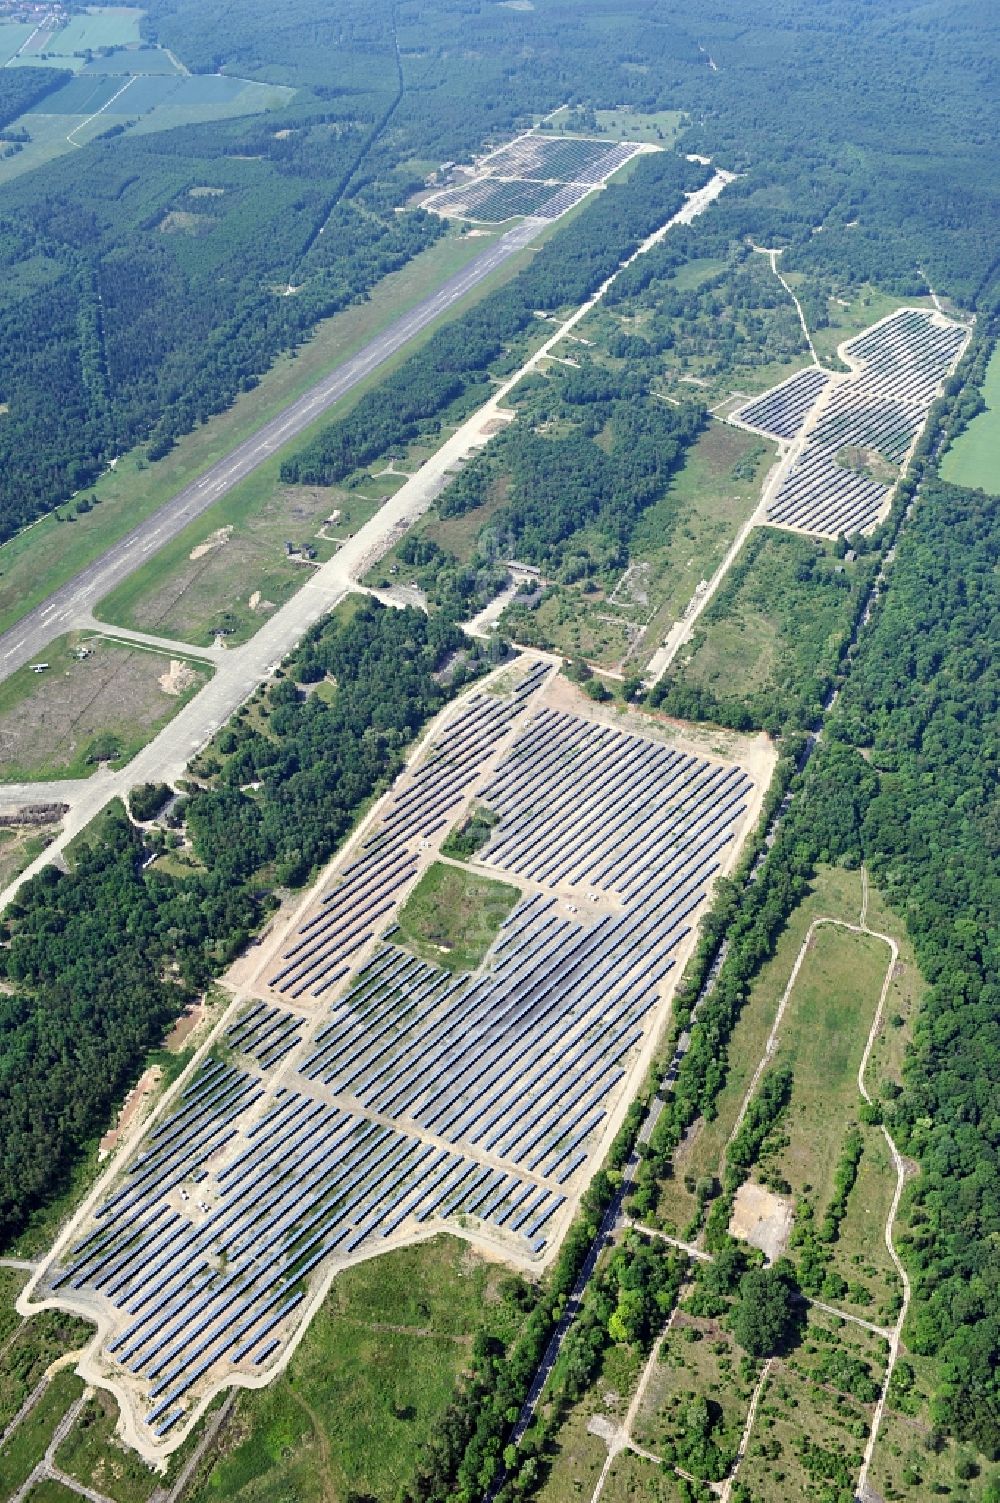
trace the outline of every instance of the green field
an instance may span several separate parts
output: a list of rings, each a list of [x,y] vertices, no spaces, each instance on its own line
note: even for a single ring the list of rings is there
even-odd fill
[[[398,915],[399,934],[396,942],[426,960],[452,971],[470,971],[480,963],[497,934],[499,927],[521,896],[520,889],[508,884],[491,880],[445,862],[436,862],[425,872]]]
[[[213,670],[205,662],[174,660],[157,653],[76,632],[55,641],[45,650],[46,671],[37,673],[27,664],[0,684],[0,768],[6,781],[89,776],[103,760],[122,766],[165,725],[204,684]]]
[[[13,58],[17,51],[32,35],[36,28],[32,23],[12,22],[1,22],[0,27],[0,66],[6,64],[9,59]]]
[[[776,1066],[787,1065],[793,1070],[792,1092],[784,1126],[789,1141],[775,1156],[777,1173],[791,1184],[793,1194],[814,1196],[821,1210],[828,1203],[844,1128],[860,1107],[857,1073],[889,961],[889,950],[881,941],[834,926],[824,926],[815,930],[781,1023],[775,1057]]]
[[[367,300],[324,321],[297,354],[280,357],[251,393],[242,394],[230,408],[181,438],[171,453],[154,465],[147,464],[142,447],[129,452],[92,487],[102,504],[67,525],[51,514],[0,547],[0,631],[7,629],[58,587],[250,435],[321,378],[356,353],[403,312],[420,301],[483,250],[485,239],[454,236],[437,242],[401,269],[381,280]],[[359,387],[333,411],[340,412],[410,355],[433,331],[518,273],[531,251],[514,256]],[[207,535],[225,523],[215,519],[214,507],[199,520]],[[155,580],[160,569],[156,559],[144,567],[146,580]]]
[[[241,1394],[205,1474],[190,1493],[190,1503],[258,1503],[264,1499],[312,1503],[346,1499],[393,1500],[409,1482],[422,1450],[451,1399],[456,1378],[469,1362],[474,1334],[483,1326],[505,1342],[513,1336],[521,1318],[504,1293],[508,1276],[502,1267],[485,1262],[460,1240],[442,1235],[421,1246],[391,1253],[354,1266],[339,1276],[285,1372],[263,1391]]]
[[[972,421],[945,453],[941,466],[942,477],[953,484],[981,489],[992,495],[1000,494],[1000,348],[996,348],[987,367],[982,393],[986,406]]]
[[[832,545],[763,526],[752,532],[719,590],[672,663],[663,682],[665,707],[672,713],[693,718],[717,719],[740,728],[759,727],[776,732],[788,724],[807,726],[814,720],[848,638],[859,592],[870,570],[865,560],[839,561]]]
[[[565,107],[541,127],[545,134],[576,134],[591,135],[611,141],[629,141],[649,143],[669,148],[676,140],[686,123],[683,112],[675,110],[640,112],[628,107],[598,110],[591,113]]]
[[[59,1422],[72,1402],[83,1394],[83,1383],[71,1371],[63,1370],[56,1374],[35,1406],[14,1431],[0,1451],[0,1497],[11,1500],[42,1459]]]
[[[674,1155],[674,1174],[661,1185],[659,1209],[663,1229],[679,1234],[696,1213],[694,1187],[698,1179],[709,1176],[721,1177],[725,1145],[734,1127],[751,1078],[763,1051],[796,957],[812,920],[820,916],[840,918],[848,922],[858,922],[862,897],[860,873],[822,866],[813,880],[810,893],[790,916],[779,938],[775,954],[756,976],[748,1001],[741,1012],[728,1047],[726,1077],[711,1120],[700,1118]]]

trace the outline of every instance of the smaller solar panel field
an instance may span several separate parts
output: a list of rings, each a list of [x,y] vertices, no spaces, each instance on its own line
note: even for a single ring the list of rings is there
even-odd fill
[[[736,417],[768,431],[767,422],[794,428],[803,438],[767,507],[769,523],[825,536],[870,530],[884,513],[913,442],[922,430],[935,395],[959,359],[969,334],[965,327],[935,312],[904,307],[842,347],[855,369],[848,377],[816,383],[811,403],[801,412],[799,399],[810,392],[796,377],[739,410]]]
[[[607,143],[586,138],[550,137],[530,132],[484,159],[473,177],[431,195],[423,206],[444,216],[463,218],[482,223],[498,223],[515,216],[530,215],[551,221],[575,206],[588,192],[601,187],[614,172],[645,148],[635,143]]]

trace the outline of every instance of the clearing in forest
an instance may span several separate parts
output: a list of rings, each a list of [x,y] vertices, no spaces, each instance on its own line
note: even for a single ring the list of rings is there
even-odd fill
[[[956,485],[981,489],[992,495],[1000,494],[1000,348],[993,353],[988,366],[982,390],[985,409],[976,415],[945,453],[941,466],[942,478]]]

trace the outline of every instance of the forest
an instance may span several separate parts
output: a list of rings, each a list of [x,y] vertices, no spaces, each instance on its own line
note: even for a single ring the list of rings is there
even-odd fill
[[[62,86],[71,76],[66,70],[50,67],[25,67],[0,69],[0,128],[6,127],[50,93]],[[12,140],[9,134],[5,140]]]
[[[903,1251],[913,1284],[914,1305],[907,1334],[915,1351],[941,1360],[937,1410],[942,1423],[989,1454],[1000,1454],[1000,1382],[995,1359],[1000,1346],[1000,1136],[995,1087],[1000,1061],[1000,951],[996,917],[1000,909],[997,750],[1000,734],[1000,683],[996,563],[1000,534],[996,503],[981,492],[962,490],[934,479],[925,483],[913,519],[901,538],[888,593],[861,645],[831,731],[836,744],[817,772],[817,797],[829,810],[828,854],[868,862],[876,881],[905,918],[928,988],[906,1068],[904,1093],[887,1108],[901,1148],[920,1162],[921,1174],[909,1195]]]
[[[85,1146],[106,1127],[111,1112],[183,1006],[238,954],[274,904],[274,889],[302,883],[336,848],[367,801],[390,783],[415,732],[482,664],[450,621],[366,603],[347,621],[332,619],[313,629],[285,674],[255,704],[220,734],[200,776],[172,817],[189,830],[197,862],[182,875],[146,863],[154,846],[115,805],[79,847],[70,873],[50,867],[23,888],[4,914],[0,966],[0,1248],[63,1185]],[[337,681],[333,698],[309,695],[299,685],[314,684],[329,674]],[[141,789],[138,816],[149,817],[160,790]],[[240,791],[249,782],[261,784],[256,792]],[[439,677],[449,662],[448,687]]]
[[[261,119],[212,122],[145,137],[126,131],[50,164],[6,188],[0,219],[0,399],[0,540],[87,483],[124,447],[145,441],[154,460],[182,433],[253,384],[281,350],[295,347],[319,319],[359,297],[442,230],[437,220],[394,212],[442,159],[462,159],[562,102],[686,110],[692,123],[681,143],[743,173],[711,212],[728,241],[787,246],[786,267],[849,286],[870,279],[898,291],[926,290],[926,280],[970,306],[989,274],[998,165],[994,136],[996,77],[981,43],[989,0],[968,0],[948,17],[927,17],[914,0],[896,0],[888,9],[839,0],[818,12],[808,0],[783,0],[780,6],[682,0],[666,22],[654,0],[550,0],[524,11],[475,0],[410,3],[298,0],[281,10],[250,0],[220,21],[220,0],[151,0],[144,23],[147,41],[170,46],[194,71],[222,71],[298,88],[290,105]]]

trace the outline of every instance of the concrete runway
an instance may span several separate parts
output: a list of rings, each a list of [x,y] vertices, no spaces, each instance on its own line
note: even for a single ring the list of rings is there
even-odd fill
[[[362,350],[334,370],[132,530],[0,637],[0,681],[38,656],[53,639],[78,626],[96,604],[208,508],[399,351],[434,320],[548,227],[548,221],[528,219],[484,250],[429,297],[395,321]]]

